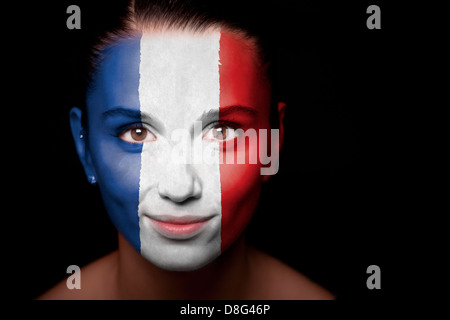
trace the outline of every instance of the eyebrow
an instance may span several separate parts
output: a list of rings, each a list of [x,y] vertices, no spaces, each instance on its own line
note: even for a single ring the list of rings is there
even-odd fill
[[[198,120],[201,121],[213,121],[219,119],[219,117],[224,117],[228,116],[232,114],[240,113],[242,114],[243,113],[248,115],[254,117],[258,114],[258,110],[252,107],[245,106],[241,105],[231,105],[229,106],[221,107],[218,109],[212,109],[208,111],[203,113]]]
[[[126,117],[138,121],[146,122],[154,127],[158,130],[163,130],[164,126],[163,123],[148,113],[145,113],[135,109],[131,109],[119,106],[113,108],[102,113],[102,118],[105,119],[114,117],[119,116]],[[241,105],[232,105],[228,106],[225,106],[218,109],[211,109],[208,111],[203,112],[203,114],[199,117],[197,121],[206,122],[211,122],[216,121],[221,117],[225,117],[234,114],[239,113],[243,113],[248,115],[254,117],[258,114],[258,110],[252,107],[245,106]]]
[[[106,111],[102,113],[102,118],[105,119],[117,116],[122,116],[138,121],[149,123],[157,129],[161,129],[164,127],[162,123],[150,114],[142,112],[141,111],[118,106]]]
[[[124,108],[122,107],[115,107],[102,113],[102,118],[107,118],[117,116],[123,116],[131,118],[136,118],[141,119],[141,112],[137,110]]]

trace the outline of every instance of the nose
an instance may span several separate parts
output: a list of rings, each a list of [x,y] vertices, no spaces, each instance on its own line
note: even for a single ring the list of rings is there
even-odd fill
[[[201,198],[202,192],[202,187],[201,182],[193,166],[189,164],[175,164],[167,163],[166,169],[159,182],[158,187],[158,192],[161,197],[177,203],[182,203],[189,200]]]

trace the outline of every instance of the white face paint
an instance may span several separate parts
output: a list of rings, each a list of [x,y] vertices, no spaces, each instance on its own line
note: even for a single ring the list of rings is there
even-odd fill
[[[213,115],[214,119],[210,116],[207,123],[203,122],[203,128],[219,118],[220,89],[219,80],[219,52],[220,30],[198,34],[178,31],[152,32],[144,33],[140,41],[139,92],[140,108],[142,121],[155,136],[155,140],[143,144],[142,148],[138,213],[140,230],[141,254],[152,263],[164,269],[173,270],[192,270],[200,268],[215,259],[221,253],[221,195],[219,165],[218,161],[212,164],[187,162],[183,163],[172,161],[171,157],[174,146],[179,147],[180,141],[175,142],[170,139],[181,130],[192,133],[182,143],[200,144],[219,158],[219,150],[217,143],[205,140],[194,128],[195,121],[206,114]]]

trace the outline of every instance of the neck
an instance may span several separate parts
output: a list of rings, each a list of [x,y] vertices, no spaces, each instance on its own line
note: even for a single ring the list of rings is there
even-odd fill
[[[245,289],[248,278],[248,252],[244,237],[242,237],[237,241],[225,252],[214,261],[206,266],[198,270],[181,272],[164,270],[154,265],[141,256],[119,233],[118,262],[118,290],[120,298],[133,299],[238,299],[245,294]]]

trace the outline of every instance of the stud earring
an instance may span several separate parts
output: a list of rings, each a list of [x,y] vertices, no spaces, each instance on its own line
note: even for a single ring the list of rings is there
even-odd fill
[[[94,175],[90,176],[89,176],[88,180],[90,184],[95,185],[97,181],[96,180],[96,179]]]
[[[85,131],[83,128],[80,132],[80,136],[79,134],[80,139],[84,139],[85,137]]]

